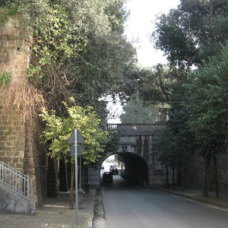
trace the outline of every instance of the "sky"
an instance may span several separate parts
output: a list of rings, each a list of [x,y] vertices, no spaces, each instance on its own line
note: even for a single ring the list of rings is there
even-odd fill
[[[155,27],[155,21],[157,16],[163,13],[167,13],[172,8],[176,8],[180,1],[181,0],[126,0],[125,8],[130,13],[125,24],[125,33],[127,40],[131,42],[136,49],[139,65],[143,67],[151,67],[159,63],[166,63],[166,59],[161,51],[155,49],[154,44],[150,37]],[[110,101],[107,107],[110,113],[110,115],[115,117],[109,118],[109,123],[120,123],[119,116],[123,111],[122,107],[117,100],[116,104]]]
[[[129,15],[125,25],[125,33],[129,41],[136,47],[139,64],[143,67],[150,67],[155,65],[158,63],[166,63],[166,59],[161,51],[155,50],[154,45],[150,38],[151,35],[154,30],[155,21],[157,16],[163,13],[167,13],[172,8],[176,8],[180,1],[181,0],[126,0],[125,8],[129,13]]]

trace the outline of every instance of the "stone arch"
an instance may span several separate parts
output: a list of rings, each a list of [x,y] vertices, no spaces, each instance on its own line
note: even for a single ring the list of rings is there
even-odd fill
[[[136,154],[129,152],[123,152],[119,153],[115,152],[109,152],[111,153],[106,153],[104,157],[99,161],[98,165],[99,169],[104,161],[109,157],[116,154],[120,156],[122,158],[125,165],[125,172],[121,174],[125,177],[125,178],[135,182],[137,182],[144,185],[146,184],[147,186],[148,182],[148,178],[149,172],[148,164],[143,157],[140,156]]]

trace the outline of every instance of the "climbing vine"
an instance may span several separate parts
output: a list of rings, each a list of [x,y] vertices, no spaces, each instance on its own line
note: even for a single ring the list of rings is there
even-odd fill
[[[4,6],[4,8],[0,8],[0,26],[4,25],[4,24],[9,18],[10,17],[16,14],[17,12],[17,11],[16,7],[6,8]],[[0,6],[1,7],[1,4]]]
[[[29,69],[29,81],[37,88],[41,91],[50,109],[54,109],[60,114],[63,107],[61,101],[67,101],[70,96],[75,97],[78,103],[83,106],[92,105],[96,110],[100,110],[104,108],[103,103],[98,99],[105,94],[110,94],[116,92],[122,84],[123,76],[134,63],[134,57],[135,53],[132,47],[123,37],[123,25],[125,17],[125,13],[123,9],[123,0],[100,0],[96,1],[86,0],[82,1],[74,0],[57,0],[53,1],[47,0],[32,1],[24,0],[8,0],[8,7],[16,7],[20,15],[23,15],[23,21],[31,31],[33,35],[33,40],[31,62]]]
[[[4,86],[8,84],[11,80],[12,78],[12,74],[8,72],[2,72],[4,73],[0,73],[0,86]]]

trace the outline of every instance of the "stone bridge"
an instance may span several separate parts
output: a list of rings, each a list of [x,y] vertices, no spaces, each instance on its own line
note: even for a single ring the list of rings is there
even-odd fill
[[[156,158],[155,148],[157,135],[165,128],[165,123],[158,123],[154,124],[108,124],[108,130],[112,131],[117,133],[118,141],[118,145],[116,145],[116,149],[113,151],[107,151],[97,166],[89,169],[89,186],[100,185],[100,167],[103,161],[110,156],[117,153],[125,164],[125,170],[124,175],[125,177],[134,181],[142,183],[145,185],[154,186],[163,185],[167,183],[167,182],[172,183],[176,177],[176,172],[172,170],[167,169],[158,162]]]

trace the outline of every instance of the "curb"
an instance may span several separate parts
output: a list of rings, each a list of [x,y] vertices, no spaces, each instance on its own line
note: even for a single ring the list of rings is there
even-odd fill
[[[102,193],[100,188],[97,188],[96,190],[95,203],[94,208],[94,212],[93,223],[92,228],[106,228],[105,219],[105,215],[103,202],[103,198]]]
[[[192,200],[203,203],[208,205],[217,207],[223,209],[228,210],[228,206],[225,205],[218,202],[213,202],[207,199],[187,195],[183,193],[170,190],[162,188],[157,187],[156,189],[160,191],[166,192],[174,195],[180,196],[180,197]]]

